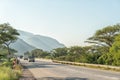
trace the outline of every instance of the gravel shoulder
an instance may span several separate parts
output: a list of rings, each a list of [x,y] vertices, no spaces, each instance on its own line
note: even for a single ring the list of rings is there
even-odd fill
[[[23,69],[22,74],[19,80],[36,80],[33,75],[26,66],[23,66]]]

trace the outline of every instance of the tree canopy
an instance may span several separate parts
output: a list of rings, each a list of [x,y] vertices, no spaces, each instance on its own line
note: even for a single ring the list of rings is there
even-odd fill
[[[96,31],[96,33],[91,37],[87,39],[89,40],[85,41],[89,43],[94,43],[98,45],[111,47],[114,41],[116,35],[117,36],[119,33],[120,35],[120,24],[116,24],[118,25],[108,26],[102,29]]]
[[[19,34],[16,29],[15,30],[12,26],[11,27],[9,23],[3,23],[5,24],[0,24],[0,44],[1,44],[7,47],[9,56],[10,54],[10,50],[9,45],[18,39],[17,38],[17,37]]]

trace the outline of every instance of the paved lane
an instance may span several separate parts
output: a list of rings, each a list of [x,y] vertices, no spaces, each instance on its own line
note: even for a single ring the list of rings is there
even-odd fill
[[[120,80],[120,72],[116,72],[101,70],[94,69],[82,67],[69,65],[54,63],[50,61],[36,60],[36,62],[31,62],[23,61],[23,60],[21,61],[23,65],[26,65],[33,74],[36,79],[39,80]]]

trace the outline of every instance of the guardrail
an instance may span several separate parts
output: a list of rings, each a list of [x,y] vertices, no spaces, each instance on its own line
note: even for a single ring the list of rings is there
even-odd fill
[[[63,61],[53,60],[53,62],[64,64],[68,64],[73,65],[82,66],[94,68],[102,69],[107,70],[111,70],[120,72],[120,67],[114,66],[105,65],[95,64],[81,63],[75,62]]]

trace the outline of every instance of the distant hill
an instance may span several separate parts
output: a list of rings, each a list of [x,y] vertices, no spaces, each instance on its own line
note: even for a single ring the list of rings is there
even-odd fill
[[[27,43],[21,39],[18,39],[15,43],[11,44],[10,47],[18,51],[19,54],[23,54],[25,52],[30,51],[36,48],[32,46]]]
[[[45,51],[49,51],[56,48],[60,48],[65,47],[64,45],[60,43],[56,40],[50,37],[43,36],[39,35],[35,35],[31,33],[19,30],[18,31],[20,34],[19,38],[15,43],[11,44],[11,48],[13,48],[17,50],[18,50],[18,52],[23,54],[24,52],[29,51],[30,51],[36,48],[41,49]]]
[[[36,47],[37,48],[42,49],[46,51],[49,51],[55,48],[64,47],[64,45],[59,43],[57,40],[47,37],[38,35],[35,35],[31,37],[26,40],[27,43]]]

